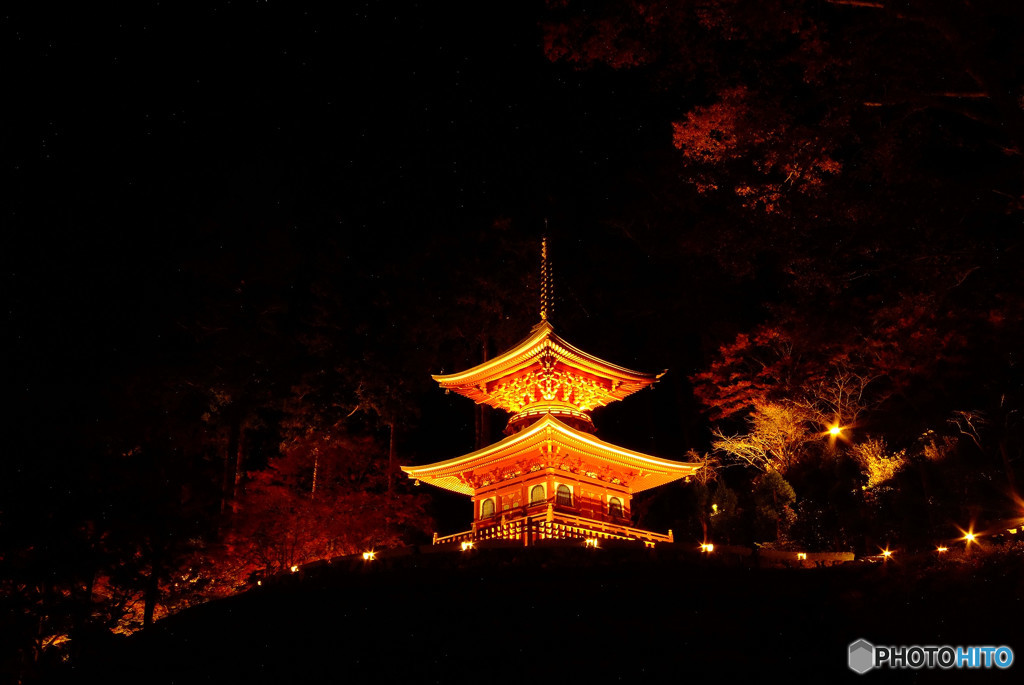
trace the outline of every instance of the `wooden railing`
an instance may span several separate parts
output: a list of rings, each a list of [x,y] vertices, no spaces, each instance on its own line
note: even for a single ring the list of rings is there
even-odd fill
[[[659,542],[674,542],[671,529],[666,535],[606,521],[601,521],[562,512],[550,508],[540,514],[508,518],[507,512],[490,523],[481,522],[472,530],[440,537],[435,534],[434,545],[471,541],[504,540],[521,540],[525,546],[544,539],[600,539],[639,540],[649,547]]]
[[[674,542],[671,529],[667,534],[663,534],[619,524],[600,521],[555,511],[549,520],[545,519],[536,522],[539,524],[538,532],[541,538],[591,538],[639,540],[652,545],[657,542]]]
[[[473,541],[473,531],[472,530],[439,537],[436,533],[434,533],[433,542],[434,545],[467,541]]]

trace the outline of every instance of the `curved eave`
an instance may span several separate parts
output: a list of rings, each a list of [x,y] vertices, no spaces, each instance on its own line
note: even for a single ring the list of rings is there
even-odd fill
[[[402,466],[402,470],[410,477],[440,487],[464,494],[474,495],[474,488],[461,476],[538,447],[549,440],[565,445],[598,461],[625,468],[639,470],[642,475],[628,485],[631,492],[638,492],[671,482],[693,474],[700,466],[655,457],[607,443],[590,434],[575,429],[549,415],[538,420],[528,428],[499,442],[471,453],[444,461],[417,467]]]
[[[435,375],[431,376],[443,388],[455,391],[479,402],[485,402],[486,394],[480,387],[523,370],[535,362],[536,358],[547,348],[552,349],[562,362],[585,373],[618,382],[618,389],[612,393],[618,400],[654,383],[665,374],[666,370],[656,373],[640,372],[605,361],[575,347],[555,334],[550,323],[544,321],[534,327],[532,334],[520,343],[504,353],[488,361],[459,373]]]

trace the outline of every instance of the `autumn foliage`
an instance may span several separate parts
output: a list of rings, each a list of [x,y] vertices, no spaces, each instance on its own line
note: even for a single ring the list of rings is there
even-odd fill
[[[690,375],[695,398],[710,422],[709,446],[721,459],[792,480],[796,494],[793,530],[816,544],[853,545],[855,535],[880,534],[882,520],[906,518],[907,537],[935,527],[938,502],[953,517],[965,517],[967,490],[936,488],[974,465],[970,482],[989,481],[1013,489],[1020,458],[1020,363],[1013,342],[1023,336],[1024,304],[1014,258],[1020,251],[1024,111],[1018,102],[1020,53],[1010,35],[1024,23],[1020,6],[1005,3],[709,2],[675,3],[616,0],[595,4],[550,1],[543,43],[549,60],[578,71],[614,73],[669,103],[662,119],[664,161],[640,182],[652,201],[635,204],[619,222],[629,237],[685,260],[714,283],[730,282],[747,308],[735,313],[691,304],[678,309],[701,314],[698,330],[721,324],[716,336],[704,333],[704,364]],[[994,488],[982,508],[1007,515],[1012,498]],[[680,296],[699,302],[704,296],[701,284]]]
[[[426,533],[430,523],[424,507],[424,497],[388,491],[387,459],[371,437],[346,435],[344,426],[335,426],[329,431],[305,430],[282,445],[282,455],[273,461],[267,469],[252,473],[246,485],[246,494],[240,506],[240,525],[230,538],[233,546],[251,562],[254,572],[269,574],[285,571],[293,566],[377,548],[395,547],[407,540],[410,532]]]

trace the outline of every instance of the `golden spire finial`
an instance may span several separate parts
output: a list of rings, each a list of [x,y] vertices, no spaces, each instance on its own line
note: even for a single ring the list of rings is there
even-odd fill
[[[545,233],[542,237],[541,252],[541,279],[540,302],[540,314],[542,321],[546,321],[549,315],[551,290],[547,248],[547,219],[545,219]]]

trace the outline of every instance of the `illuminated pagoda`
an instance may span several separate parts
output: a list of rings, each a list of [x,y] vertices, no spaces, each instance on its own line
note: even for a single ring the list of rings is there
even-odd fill
[[[654,384],[663,375],[635,371],[598,359],[559,338],[548,319],[548,274],[545,241],[542,245],[541,319],[524,341],[487,362],[455,374],[432,376],[443,389],[511,413],[504,440],[460,457],[418,467],[402,467],[410,478],[472,497],[474,516],[472,530],[435,539],[435,544],[501,539],[521,541],[527,546],[540,540],[573,538],[642,540],[648,546],[673,540],[672,533],[660,534],[630,526],[631,498],[636,493],[692,475],[700,466],[658,458],[611,444],[597,438],[589,412]]]

